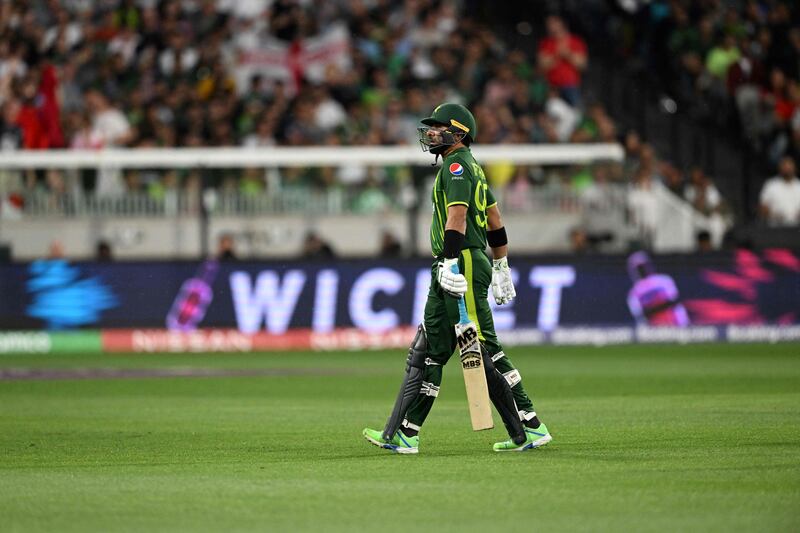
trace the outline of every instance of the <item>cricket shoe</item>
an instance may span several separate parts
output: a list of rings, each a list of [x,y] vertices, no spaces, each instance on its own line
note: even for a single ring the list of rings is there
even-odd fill
[[[550,442],[552,438],[545,424],[541,423],[537,429],[525,427],[526,441],[518,445],[511,440],[495,443],[492,448],[496,452],[523,451],[540,447]]]
[[[392,439],[388,441],[383,438],[382,431],[374,430],[369,428],[365,428],[362,433],[365,439],[371,443],[381,448],[386,449],[399,454],[418,454],[419,436],[407,437],[399,429]]]

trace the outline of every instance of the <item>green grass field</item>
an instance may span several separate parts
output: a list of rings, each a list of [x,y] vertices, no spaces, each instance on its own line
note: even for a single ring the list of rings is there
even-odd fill
[[[254,354],[242,355],[0,356],[0,367],[8,375],[10,369],[160,369],[167,371],[235,369],[253,371],[253,376],[0,380],[0,531],[8,531],[299,530],[346,531],[796,531],[800,529],[800,345],[778,345],[719,345],[517,349],[510,352],[555,440],[547,448],[519,454],[494,454],[490,444],[506,437],[498,416],[494,431],[471,432],[460,371],[454,364],[447,367],[440,395],[421,436],[419,456],[397,456],[368,445],[359,435],[363,426],[382,427],[399,385],[406,355],[399,352]]]

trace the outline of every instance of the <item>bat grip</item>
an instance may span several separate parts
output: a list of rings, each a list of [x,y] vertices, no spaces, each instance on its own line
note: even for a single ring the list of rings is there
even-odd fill
[[[458,298],[459,320],[459,324],[466,324],[470,322],[467,312],[464,297],[460,297],[462,298]],[[455,264],[453,264],[451,270],[454,274],[458,274],[459,272],[458,266]]]

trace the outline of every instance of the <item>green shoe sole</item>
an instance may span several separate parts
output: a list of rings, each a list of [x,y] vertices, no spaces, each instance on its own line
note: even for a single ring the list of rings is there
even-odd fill
[[[493,447],[495,452],[519,452],[527,450],[541,447],[552,441],[552,437],[549,433],[543,435],[539,438],[531,442],[527,442],[520,446],[513,448],[505,448]]]
[[[399,454],[418,454],[418,447],[397,445],[378,440],[368,435],[366,429],[362,434],[367,441],[376,446]]]

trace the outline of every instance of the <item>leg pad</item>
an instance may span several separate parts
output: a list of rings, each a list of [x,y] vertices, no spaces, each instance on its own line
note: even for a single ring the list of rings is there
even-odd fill
[[[509,382],[506,377],[496,369],[492,360],[487,351],[482,347],[483,358],[490,398],[501,417],[509,435],[516,444],[522,444],[527,439],[524,430]]]
[[[409,349],[406,364],[406,372],[391,414],[387,422],[382,435],[385,440],[391,440],[394,436],[403,420],[409,407],[414,399],[419,395],[423,384],[423,375],[425,367],[425,355],[427,351],[427,340],[424,328],[420,325]]]

